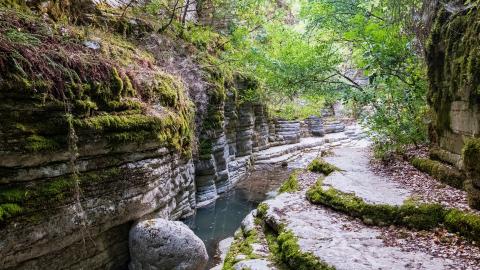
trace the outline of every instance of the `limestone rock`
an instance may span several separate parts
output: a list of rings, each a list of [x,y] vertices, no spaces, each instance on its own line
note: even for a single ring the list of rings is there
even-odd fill
[[[325,135],[325,133],[322,120],[318,117],[314,116],[310,116],[306,121],[308,125],[310,132],[313,136],[320,136],[320,137]]]
[[[236,270],[250,269],[251,270],[269,270],[276,269],[275,267],[271,266],[270,262],[264,259],[254,259],[250,260],[240,261],[232,267]]]
[[[159,270],[181,269],[188,270],[203,270],[208,260],[207,252],[204,244],[186,225],[180,222],[172,221],[168,221],[164,219],[153,219],[149,220],[141,221],[134,225],[130,231],[129,240],[129,245],[131,257],[131,261],[129,267],[130,270],[148,270],[152,269]]]

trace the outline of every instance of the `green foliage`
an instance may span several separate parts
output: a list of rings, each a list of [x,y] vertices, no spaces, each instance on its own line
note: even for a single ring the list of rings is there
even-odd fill
[[[269,111],[271,111],[273,116],[281,119],[290,120],[302,120],[307,118],[310,116],[316,116],[320,115],[320,110],[324,107],[325,101],[322,96],[312,95],[303,95],[302,97],[297,99],[291,100],[284,100],[272,103],[269,107]]]
[[[198,49],[204,51],[214,52],[220,49],[227,44],[227,40],[218,33],[213,30],[213,29],[209,27],[199,26],[190,26],[183,32],[183,36],[186,41],[191,43]]]
[[[321,173],[327,176],[336,171],[341,171],[339,168],[327,162],[322,159],[316,158],[308,165],[307,169],[312,172]]]
[[[256,35],[239,38],[240,42],[233,42],[234,48],[226,57],[236,60],[235,65],[247,73],[257,75],[266,87],[267,95],[271,101],[283,105],[287,101],[292,102],[294,98],[302,98],[314,92],[316,93],[329,86],[333,82],[329,81],[330,74],[334,71],[334,67],[339,64],[339,59],[334,57],[334,49],[329,43],[310,41],[293,27],[286,25],[281,21],[273,21],[263,25],[262,31]]]
[[[279,191],[280,195],[282,193],[288,192],[286,193],[292,193],[300,190],[300,188],[298,180],[298,172],[294,171],[296,172],[291,173],[287,180],[280,186]]]
[[[418,169],[430,175],[441,182],[447,184],[451,186],[460,189],[464,189],[463,185],[465,180],[465,176],[461,174],[458,170],[450,166],[446,165],[441,162],[425,158],[414,158],[409,162]]]
[[[349,50],[343,53],[345,57],[351,58],[352,62],[345,62],[349,67],[361,70],[360,74],[368,78],[368,84],[360,84],[354,81],[355,77],[342,71],[343,85],[349,86],[342,92],[343,99],[353,107],[366,107],[371,108],[370,113],[362,115],[365,125],[371,129],[371,136],[376,144],[382,147],[381,152],[387,152],[400,149],[409,144],[419,144],[427,141],[427,130],[428,114],[426,98],[426,70],[413,33],[410,28],[413,22],[412,14],[419,9],[421,2],[416,0],[408,1],[379,1],[361,0],[333,1],[326,0],[322,1],[311,1],[302,6],[302,15],[308,22],[309,33],[319,39],[334,40],[337,46]]]

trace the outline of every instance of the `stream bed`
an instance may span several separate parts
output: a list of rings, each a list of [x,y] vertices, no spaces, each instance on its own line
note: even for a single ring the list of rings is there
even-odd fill
[[[306,167],[315,157],[319,153],[316,151],[302,153],[298,156],[285,167],[265,165],[252,171],[250,174],[237,184],[235,188],[226,193],[221,195],[215,202],[205,207],[197,209],[196,215],[188,220],[184,221],[195,233],[205,243],[209,257],[208,269],[219,263],[218,245],[221,240],[233,236],[235,231],[240,227],[241,222],[245,217],[249,213],[254,209],[263,201],[276,195],[276,191],[293,170]]]

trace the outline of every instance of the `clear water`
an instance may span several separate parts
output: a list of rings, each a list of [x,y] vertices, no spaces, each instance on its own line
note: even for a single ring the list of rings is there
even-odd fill
[[[273,191],[278,188],[288,175],[290,170],[289,168],[277,168],[267,169],[253,172],[230,191],[224,194],[213,203],[206,207],[198,209],[195,217],[185,222],[190,226],[197,236],[203,240],[206,246],[210,260],[207,269],[216,265],[219,261],[218,244],[221,240],[233,236],[235,231],[240,227],[241,222],[247,214],[257,207],[259,203],[274,195]]]
[[[239,182],[235,188],[223,195],[210,205],[206,207],[198,209],[196,215],[189,220],[185,221],[195,233],[200,238],[204,241],[210,258],[207,267],[209,269],[219,263],[218,245],[221,240],[233,236],[235,231],[240,227],[241,222],[245,217],[249,213],[258,206],[258,204],[272,196],[276,195],[275,191],[288,177],[291,171],[295,169],[304,168],[318,155],[318,151],[313,151],[302,154],[289,163],[288,167],[266,166],[251,173],[243,180]]]

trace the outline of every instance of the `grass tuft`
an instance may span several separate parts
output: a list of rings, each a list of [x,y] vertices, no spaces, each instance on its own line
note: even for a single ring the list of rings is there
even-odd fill
[[[321,159],[318,158],[314,160],[308,165],[307,169],[312,172],[321,173],[327,176],[336,171],[340,171],[341,170],[337,167]]]
[[[298,173],[299,172],[295,171],[293,172],[292,172],[286,181],[280,186],[279,191],[280,195],[282,193],[288,192],[286,193],[292,193],[300,190],[300,188],[298,180]]]

